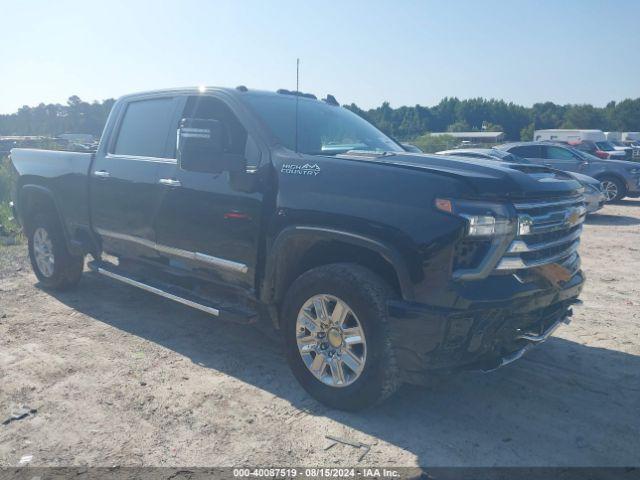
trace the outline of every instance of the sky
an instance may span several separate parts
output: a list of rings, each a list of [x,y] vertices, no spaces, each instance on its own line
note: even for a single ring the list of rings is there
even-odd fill
[[[354,103],[365,109],[389,101],[393,107],[418,104],[432,106],[446,96],[498,98],[528,106],[536,102],[589,103],[603,107],[608,101],[640,97],[640,0],[449,0],[341,1],[165,0],[92,1],[0,0],[0,113],[12,113],[23,105],[64,102],[73,94],[88,102],[151,89],[197,85],[228,86],[245,85],[249,88],[272,90],[280,88],[295,89],[295,58],[301,58],[300,89],[321,96],[331,92],[341,104]]]

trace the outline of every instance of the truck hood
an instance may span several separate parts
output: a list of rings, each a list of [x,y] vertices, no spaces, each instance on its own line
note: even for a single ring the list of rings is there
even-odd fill
[[[393,168],[403,168],[430,172],[454,177],[468,184],[476,195],[486,197],[528,197],[561,196],[580,192],[582,188],[581,184],[566,173],[541,166],[526,164],[515,164],[483,159],[457,158],[453,156],[409,153],[393,153],[379,154],[371,152],[348,152],[337,156],[344,159],[369,162],[386,165]]]

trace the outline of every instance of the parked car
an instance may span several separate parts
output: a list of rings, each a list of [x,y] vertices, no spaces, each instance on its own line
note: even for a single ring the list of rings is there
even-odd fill
[[[622,160],[631,158],[631,150],[622,149],[618,152],[616,148],[610,143],[607,133],[611,136],[613,132],[604,132],[600,130],[584,130],[578,129],[574,130],[568,129],[548,129],[544,130],[536,130],[534,133],[534,141],[549,141],[557,143],[559,142],[568,144],[604,159],[609,158]]]
[[[633,160],[636,161],[640,161],[640,142],[635,140],[627,140],[622,142],[624,145],[633,149]]]
[[[632,160],[634,156],[634,150],[630,145],[625,145],[622,141],[622,132],[604,132],[607,140],[614,149],[625,153],[625,160]]]
[[[625,160],[634,161],[640,160],[640,148],[631,144],[627,142],[617,141],[608,141],[613,146],[615,150],[625,153]]]
[[[640,151],[636,148],[630,145],[626,145],[626,144],[620,141],[609,141],[617,151],[621,151],[625,153],[625,159],[633,161],[638,157],[640,157]]]
[[[580,150],[564,144],[544,142],[520,142],[501,145],[496,148],[510,152],[527,159],[537,164],[544,165],[561,170],[585,174],[600,181],[607,201],[620,200],[626,196],[633,197],[640,197],[640,165],[633,162],[613,160],[603,160]]]
[[[260,92],[242,87],[168,90],[124,96],[114,104],[96,153],[13,149],[10,157],[18,175],[14,207],[28,239],[32,267],[43,288],[69,289],[79,282],[86,253],[95,259],[88,265],[96,273],[198,309],[216,317],[246,323],[270,320],[286,347],[287,358],[295,377],[310,394],[331,407],[354,410],[384,399],[403,382],[420,383],[434,375],[470,368],[491,370],[513,362],[567,321],[584,283],[577,250],[585,211],[579,182],[552,172],[534,174],[498,164],[474,164],[448,157],[409,153],[359,116],[339,106],[331,95],[321,102],[312,95],[286,91]]]
[[[436,154],[454,156],[464,158],[480,159],[518,164],[533,164],[533,162],[506,151],[494,148],[479,148],[475,149],[456,149],[437,152]],[[564,172],[582,184],[584,188],[585,205],[589,214],[598,211],[603,207],[606,200],[604,193],[602,191],[600,181],[586,175],[574,172]]]
[[[631,152],[617,150],[609,141],[601,141],[597,142],[586,140],[587,141],[573,142],[567,142],[568,145],[602,159],[623,160],[627,160],[631,159]]]

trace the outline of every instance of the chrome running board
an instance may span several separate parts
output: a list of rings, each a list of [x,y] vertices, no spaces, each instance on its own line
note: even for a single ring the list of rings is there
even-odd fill
[[[99,266],[98,266],[93,269],[98,273],[121,282],[141,289],[169,299],[216,316],[219,316],[220,312],[218,309],[184,298],[161,289],[119,274],[113,272]]]

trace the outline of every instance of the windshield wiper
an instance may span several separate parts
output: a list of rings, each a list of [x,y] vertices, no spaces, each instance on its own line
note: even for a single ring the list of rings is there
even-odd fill
[[[384,151],[364,150],[350,150],[344,153],[355,156],[374,156],[378,157],[389,156],[394,156],[395,152]]]
[[[376,157],[393,156],[397,153],[386,151],[364,150],[356,150],[346,149],[344,150],[318,151],[316,152],[302,152],[308,155],[319,156],[327,156],[331,157],[341,155],[361,156],[368,157]]]

